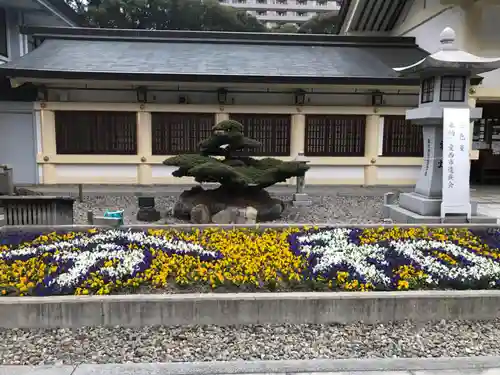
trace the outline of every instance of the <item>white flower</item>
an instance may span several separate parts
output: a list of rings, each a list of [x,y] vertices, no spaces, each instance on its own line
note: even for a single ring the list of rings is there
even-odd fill
[[[448,279],[462,282],[475,281],[482,279],[496,280],[500,278],[500,263],[492,259],[481,256],[468,249],[450,242],[430,240],[407,240],[391,241],[388,249],[376,244],[369,244],[356,245],[349,241],[350,229],[335,228],[335,229],[324,230],[298,237],[299,250],[305,257],[315,253],[318,257],[317,263],[312,267],[313,273],[321,273],[337,266],[348,265],[367,281],[376,284],[388,285],[391,281],[382,268],[387,266],[386,254],[391,249],[402,258],[415,263],[429,276],[425,281],[429,284],[436,284],[443,279]],[[440,260],[431,254],[433,250],[441,250],[458,260],[456,264],[450,264]],[[373,259],[377,261],[376,265],[369,263],[367,259]],[[462,264],[459,259],[465,259],[469,264]],[[314,241],[318,245],[310,245]]]
[[[323,243],[317,246],[303,245],[300,246],[300,252],[309,257],[311,253],[320,255],[318,262],[313,268],[313,273],[320,273],[329,270],[332,266],[347,265],[351,267],[368,282],[375,284],[382,284],[386,285],[390,284],[390,279],[383,271],[378,269],[376,265],[372,264],[367,261],[368,258],[376,259],[381,265],[386,264],[385,256],[386,249],[377,245],[357,245],[349,242],[349,237],[350,229],[337,228],[335,229],[322,231],[297,238],[300,244],[315,241],[319,241]]]
[[[99,262],[116,259],[118,263],[112,267],[102,267],[94,271],[104,275],[120,278],[130,275],[139,270],[140,265],[144,262],[144,249],[151,247],[170,251],[181,254],[192,253],[209,256],[216,257],[218,252],[205,250],[201,245],[179,240],[169,240],[165,238],[149,235],[144,232],[138,232],[114,230],[109,230],[92,235],[84,235],[70,240],[36,246],[15,248],[0,253],[0,259],[9,259],[27,256],[35,257],[47,253],[53,253],[54,260],[60,263],[72,261],[72,266],[65,272],[59,274],[51,281],[49,286],[56,284],[61,287],[75,287],[79,280],[87,275],[90,270],[96,267]],[[139,248],[128,248],[130,243],[137,244]]]
[[[391,245],[396,252],[418,263],[425,272],[429,274],[434,278],[448,278],[454,280],[461,281],[478,280],[484,278],[496,278],[500,277],[500,264],[491,259],[477,255],[470,250],[462,247],[450,242],[445,242],[430,240],[414,240],[412,241],[392,241]],[[471,264],[465,266],[448,264],[440,261],[435,257],[425,252],[442,249],[447,253],[456,258],[462,257]]]

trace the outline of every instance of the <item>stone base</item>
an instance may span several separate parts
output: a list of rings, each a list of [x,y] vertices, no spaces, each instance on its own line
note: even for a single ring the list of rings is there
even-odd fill
[[[155,222],[161,219],[161,214],[159,211],[152,207],[147,207],[149,208],[140,208],[138,212],[137,213],[136,217],[138,221],[149,222]]]
[[[426,197],[414,192],[410,193],[404,193],[400,194],[399,199],[399,206],[402,208],[415,213],[422,216],[441,216],[441,208],[442,198],[432,198]],[[471,212],[472,216],[477,216],[477,202],[471,201]]]
[[[92,223],[89,223],[89,225],[103,226],[107,226],[118,227],[122,224],[122,220],[118,218],[102,217],[93,217]]]
[[[413,212],[395,204],[384,205],[384,215],[395,223],[410,224],[438,224],[442,223],[441,215],[432,215],[426,216]],[[472,215],[470,223],[478,224],[497,224],[497,218],[490,217],[482,215]],[[464,216],[447,216],[444,223],[451,223],[462,224],[467,223],[467,218]]]
[[[230,208],[236,208],[244,210],[249,207],[254,207],[257,211],[257,222],[273,221],[281,217],[284,207],[284,202],[276,198],[272,198],[266,190],[250,188],[232,189],[222,186],[215,189],[204,189],[200,186],[196,186],[191,189],[183,191],[174,206],[173,211],[173,216],[179,219],[193,222],[192,211],[197,205],[200,214],[195,220],[210,218],[220,212]]]
[[[305,193],[296,193],[293,195],[292,206],[297,207],[311,206],[312,205],[312,201],[311,201],[309,196]]]

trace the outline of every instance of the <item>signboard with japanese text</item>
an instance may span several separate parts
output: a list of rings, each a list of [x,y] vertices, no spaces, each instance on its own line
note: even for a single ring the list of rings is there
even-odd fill
[[[470,110],[467,108],[443,108],[443,115],[443,189],[441,209],[441,217],[451,214],[466,215],[469,219],[471,216],[470,189],[470,163],[469,156],[470,134]]]

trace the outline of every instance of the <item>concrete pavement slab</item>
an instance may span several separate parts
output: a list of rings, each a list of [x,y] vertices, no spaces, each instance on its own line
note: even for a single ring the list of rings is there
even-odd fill
[[[76,366],[0,366],[0,375],[71,375],[75,369]]]
[[[489,203],[487,204],[479,204],[478,207],[478,213],[482,214],[483,215],[497,218],[497,222],[500,222],[500,204],[493,204]]]
[[[364,371],[357,371],[355,372],[321,372],[293,373],[279,374],[282,375],[413,375],[409,372],[401,372],[385,371],[381,372],[377,371],[378,372]],[[269,375],[267,374],[247,374],[250,375]],[[227,375],[225,374],[219,374],[222,375]]]
[[[298,372],[293,369],[289,369],[285,372],[251,372],[243,367],[239,369],[235,368],[236,372],[202,372],[205,371],[187,367],[183,369],[180,366],[175,369],[171,366],[162,364],[152,365],[145,365],[131,364],[129,365],[85,365],[79,366],[73,375],[175,375],[196,375],[200,374],[213,375],[299,375],[413,375],[409,372],[403,371],[365,371],[343,372],[317,371],[313,372]]]
[[[104,365],[81,364],[72,375],[165,375],[245,375],[249,374],[262,375],[280,374],[295,375],[327,375],[331,374],[340,375],[415,375],[420,371],[428,372],[419,375],[443,375],[448,370],[452,370],[448,375],[463,375],[458,371],[462,371],[464,375],[477,375],[486,370],[500,367],[500,357],[474,357],[470,358],[403,358],[324,360],[294,360],[272,361],[245,361],[182,363]],[[494,372],[487,375],[496,375]]]
[[[81,364],[75,367],[71,366],[44,366],[40,367],[20,366],[0,366],[0,375],[500,375],[500,357],[472,357],[468,358],[415,358],[355,359],[333,360],[294,360],[272,361],[242,361],[220,362],[176,363],[113,364]]]
[[[431,370],[425,371],[416,371],[410,372],[414,375],[485,375],[488,373],[485,371],[491,371],[489,370],[497,371],[499,370],[494,369],[486,370],[482,369],[456,369],[452,370],[439,370],[429,371]],[[487,375],[495,375],[500,374],[497,372],[492,372],[494,373],[490,373]]]

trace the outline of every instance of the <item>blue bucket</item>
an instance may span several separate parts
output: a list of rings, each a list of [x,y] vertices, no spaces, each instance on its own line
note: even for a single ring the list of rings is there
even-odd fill
[[[119,225],[123,225],[124,223],[123,216],[124,212],[123,210],[113,211],[106,210],[105,214],[104,212],[104,217],[112,218],[116,218],[119,219]]]

